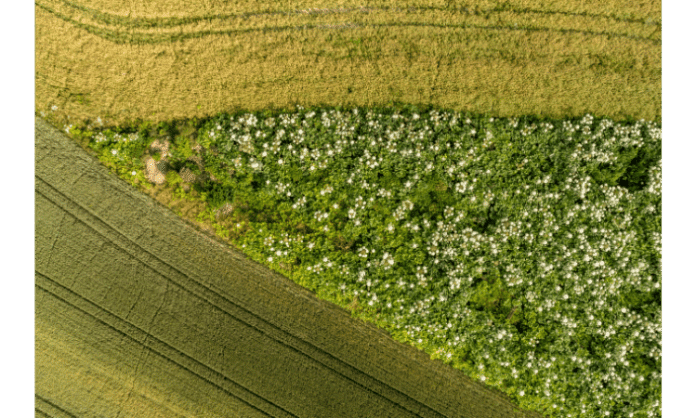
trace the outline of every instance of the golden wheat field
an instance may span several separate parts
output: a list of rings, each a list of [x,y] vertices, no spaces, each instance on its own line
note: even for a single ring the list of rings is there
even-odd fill
[[[465,4],[448,1],[331,1],[234,2],[165,0],[119,3],[108,0],[36,0],[36,107],[39,112],[57,106],[57,113],[81,120],[101,117],[115,124],[137,119],[157,121],[209,116],[223,111],[283,108],[292,105],[343,105],[374,106],[394,100],[506,117],[524,114],[546,117],[572,117],[590,113],[615,119],[661,120],[661,11],[659,1],[476,1]]]

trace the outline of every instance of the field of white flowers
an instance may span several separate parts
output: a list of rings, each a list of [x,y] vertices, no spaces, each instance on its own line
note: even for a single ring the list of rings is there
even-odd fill
[[[661,417],[661,127],[649,121],[620,123],[588,116],[572,120],[498,119],[438,111],[339,109],[299,109],[295,112],[221,115],[204,122],[198,133],[207,171],[216,179],[200,186],[219,232],[252,257],[341,306],[360,307],[361,316],[390,331],[395,338],[412,344],[472,376],[509,394],[521,406],[556,417]],[[94,135],[91,146],[116,166],[129,149],[144,151],[146,139],[108,134]],[[182,141],[187,149],[174,149],[173,160],[191,155],[191,143]],[[226,206],[227,220],[212,215]],[[119,169],[130,174],[133,166]]]

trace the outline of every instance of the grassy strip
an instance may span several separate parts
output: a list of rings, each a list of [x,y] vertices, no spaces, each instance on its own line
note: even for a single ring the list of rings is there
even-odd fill
[[[156,137],[172,141],[168,183],[178,197],[207,203],[197,217],[251,256],[325,298],[390,331],[396,339],[410,343],[511,395],[523,407],[557,416],[659,416],[661,359],[660,338],[661,135],[659,125],[637,121],[619,123],[587,117],[560,121],[530,117],[509,121],[407,105],[376,109],[323,109],[242,113],[180,123],[183,132],[173,124],[135,124],[123,131],[138,136],[126,141],[123,134],[68,128],[134,186],[145,186],[141,151]],[[197,170],[190,157],[202,156],[210,180],[186,183],[180,173]]]

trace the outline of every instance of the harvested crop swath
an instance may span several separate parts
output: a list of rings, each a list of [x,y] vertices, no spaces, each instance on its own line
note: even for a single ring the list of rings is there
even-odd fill
[[[116,123],[136,119],[159,121],[206,116],[234,109],[258,110],[298,105],[378,105],[394,99],[404,102],[427,103],[455,110],[490,113],[497,116],[534,115],[545,117],[573,117],[587,113],[619,119],[630,118],[661,119],[661,47],[659,7],[623,7],[557,3],[513,2],[495,6],[487,1],[454,8],[443,4],[377,2],[368,6],[356,3],[289,2],[275,5],[274,11],[257,2],[230,6],[177,2],[149,2],[126,8],[116,3],[39,0],[36,4],[36,107],[43,110],[55,105],[65,114],[81,120],[101,116]]]

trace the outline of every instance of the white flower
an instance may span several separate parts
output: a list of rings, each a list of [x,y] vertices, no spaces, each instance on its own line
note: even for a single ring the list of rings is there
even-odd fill
[[[114,149],[111,150],[112,155],[115,155],[113,156],[117,155],[118,151]]]
[[[52,111],[54,111],[58,110],[58,107],[55,105],[54,104],[51,108]]]
[[[131,173],[134,177],[137,173],[136,171],[132,171]]]
[[[520,391],[519,394],[520,396],[524,396],[525,392],[524,391]]]

